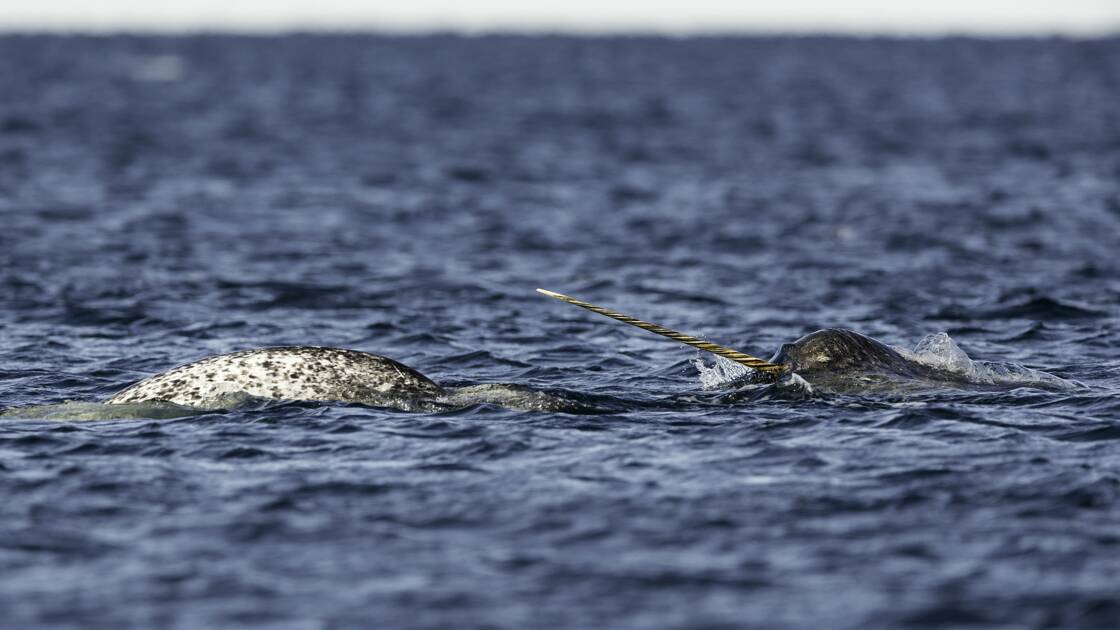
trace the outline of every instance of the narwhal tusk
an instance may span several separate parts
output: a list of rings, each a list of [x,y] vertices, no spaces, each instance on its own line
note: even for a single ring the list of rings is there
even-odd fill
[[[537,292],[573,305],[578,306],[599,314],[637,327],[674,340],[726,358],[768,375],[775,377],[787,370],[788,366],[781,364],[775,364],[680,332],[601,307],[558,293],[539,288]]]

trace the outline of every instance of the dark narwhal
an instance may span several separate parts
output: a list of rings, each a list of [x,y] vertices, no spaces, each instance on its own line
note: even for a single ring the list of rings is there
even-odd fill
[[[554,292],[538,289],[543,294],[721,356],[756,370],[756,381],[775,381],[787,374],[796,374],[815,388],[833,392],[870,392],[878,390],[898,391],[947,387],[1014,387],[1027,386],[1046,389],[1063,389],[1076,385],[1051,375],[1019,366],[1005,366],[1005,373],[991,370],[985,378],[972,373],[921,361],[881,342],[850,330],[832,328],[816,331],[782,347],[769,362],[728,348]],[[974,368],[982,363],[967,362]]]
[[[783,344],[769,362],[785,366],[789,372],[796,373],[814,386],[832,391],[868,391],[880,386],[922,383],[926,385],[962,386],[966,381],[958,374],[916,361],[905,356],[896,349],[865,335],[846,329],[830,328],[808,334],[791,343]]]

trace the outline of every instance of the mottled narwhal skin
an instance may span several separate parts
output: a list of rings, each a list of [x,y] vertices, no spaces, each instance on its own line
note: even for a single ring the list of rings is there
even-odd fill
[[[283,400],[319,400],[375,404],[390,397],[432,397],[444,394],[441,387],[417,371],[386,357],[348,349],[306,346],[253,349],[204,358],[143,380],[121,391],[107,400],[108,404],[140,402],[167,402],[198,408],[219,408],[228,405],[229,397],[244,396]]]
[[[792,343],[784,344],[770,362],[789,365],[789,371],[796,373],[813,385],[832,390],[865,390],[876,384],[925,381],[955,382],[961,380],[957,376],[907,358],[895,349],[867,336],[849,330],[833,328],[821,330],[806,335]]]

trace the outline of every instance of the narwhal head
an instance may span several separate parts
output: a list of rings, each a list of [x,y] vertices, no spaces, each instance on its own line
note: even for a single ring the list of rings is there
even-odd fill
[[[791,370],[803,372],[821,370],[836,372],[847,371],[859,368],[864,369],[871,366],[880,366],[885,362],[897,357],[897,353],[879,342],[858,333],[843,329],[825,329],[808,334],[792,343],[783,344],[778,353],[769,361],[789,365]]]

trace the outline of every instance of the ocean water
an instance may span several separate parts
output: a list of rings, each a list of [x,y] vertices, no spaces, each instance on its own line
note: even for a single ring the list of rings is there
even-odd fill
[[[541,628],[1117,628],[1120,617],[1120,40],[476,37],[300,36],[84,37],[0,36],[0,408],[0,620],[0,627]],[[337,345],[391,356],[466,394],[446,407],[410,410],[308,402],[251,401],[225,412],[142,404],[107,414],[98,401],[145,376],[211,354],[264,345]],[[1076,386],[939,388],[830,395],[799,383],[742,386],[735,371],[693,350],[533,293],[536,286],[561,291],[764,357],[810,330],[841,326],[992,379],[1046,373]]]

